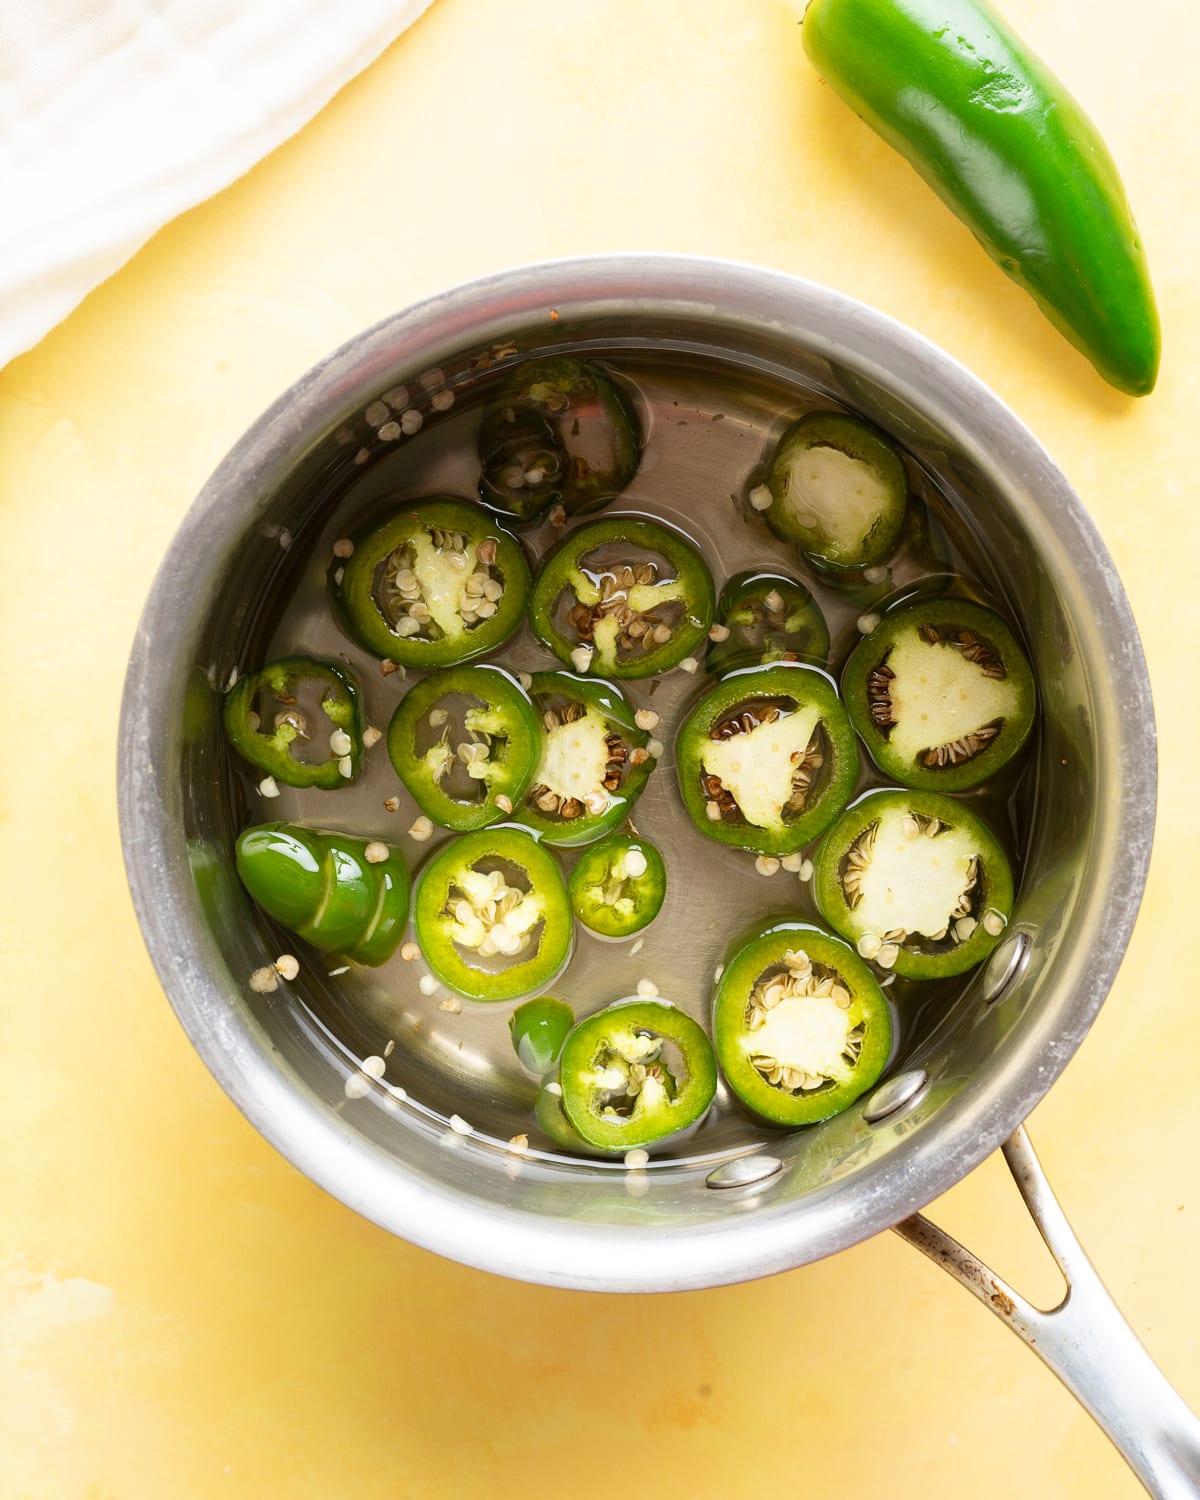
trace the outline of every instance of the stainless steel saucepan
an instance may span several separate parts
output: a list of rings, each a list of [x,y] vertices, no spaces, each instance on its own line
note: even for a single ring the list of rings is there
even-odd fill
[[[896,322],[829,290],[761,269],[706,260],[636,255],[566,261],[512,271],[433,298],[361,335],[301,379],[238,443],[193,505],[157,576],[131,657],[121,723],[120,806],[128,875],[147,945],[178,1017],[214,1075],[253,1124],[313,1181],[383,1227],[437,1253],[504,1275],[565,1287],[628,1292],[699,1288],[767,1275],[821,1258],[891,1227],[943,1265],[1032,1346],[1096,1417],[1155,1496],[1200,1495],[1200,1428],[1110,1302],[1045,1183],[1021,1124],[1078,1047],[1109,990],[1126,947],[1145,879],[1155,804],[1153,711],[1137,633],[1111,560],[1065,477],[1011,412],[962,367]],[[625,1170],[534,1155],[516,1161],[503,1145],[513,1089],[474,1045],[461,1050],[434,1023],[413,1030],[415,1066],[429,1087],[406,1101],[383,1087],[348,1102],[343,1085],[355,1066],[353,1036],[326,1023],[332,999],[309,974],[265,997],[245,983],[264,957],[261,925],[230,869],[236,805],[220,747],[221,688],[267,631],[282,581],[321,566],[317,543],[336,497],[394,463],[410,423],[373,421],[402,386],[435,422],[498,361],[569,348],[612,356],[662,354],[705,390],[783,388],[835,399],[865,413],[904,443],[987,556],[996,586],[1024,627],[1042,693],[1033,824],[1017,908],[1003,943],[946,1014],[903,1049],[890,1077],[860,1105],[820,1128],[652,1165],[631,1195]],[[917,1212],[999,1147],[1071,1288],[1059,1308],[1040,1312]],[[721,520],[704,512],[717,477],[698,431],[673,474],[711,547],[726,546]],[[447,1145],[444,1128],[457,1088],[478,1102],[478,1130]],[[731,418],[753,436],[755,409],[735,399]],[[387,997],[362,991],[363,1027]],[[652,417],[664,437],[673,418],[651,400]],[[454,473],[423,476],[454,489]]]

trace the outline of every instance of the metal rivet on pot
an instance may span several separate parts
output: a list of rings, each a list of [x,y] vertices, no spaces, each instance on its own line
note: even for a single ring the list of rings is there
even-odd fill
[[[705,1180],[709,1189],[728,1189],[744,1187],[765,1182],[777,1175],[783,1168],[783,1160],[769,1155],[755,1154],[735,1158],[722,1164],[709,1173]]]
[[[982,993],[986,1002],[993,1003],[1000,998],[1025,971],[1031,954],[1032,944],[1028,932],[1015,931],[1001,943],[989,960],[983,975]]]
[[[897,1075],[886,1082],[872,1094],[862,1112],[867,1123],[876,1124],[893,1115],[902,1108],[912,1104],[928,1087],[929,1077],[924,1069],[914,1069]]]

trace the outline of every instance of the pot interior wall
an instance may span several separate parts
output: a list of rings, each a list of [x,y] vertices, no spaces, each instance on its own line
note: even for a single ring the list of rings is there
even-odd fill
[[[804,327],[736,305],[647,302],[634,287],[562,296],[553,317],[531,298],[489,302],[421,326],[419,338],[387,324],[310,376],[253,431],[213,479],[168,557],[138,650],[156,668],[131,685],[126,713],[156,727],[132,746],[155,769],[124,813],[160,821],[162,854],[134,874],[135,896],[166,986],[195,1042],[241,1107],[289,1156],[339,1197],[407,1238],[492,1269],[570,1285],[683,1286],[782,1269],[845,1245],[918,1207],[985,1155],[1043,1093],[1083,1035],[1115,969],[1132,913],[1114,915],[1110,872],[1122,851],[1136,880],[1146,849],[1130,850],[1118,768],[1136,736],[1144,756],[1150,724],[1128,724],[1130,681],[1142,693],[1136,636],[1113,641],[1111,619],[1126,609],[1110,564],[1056,472],[1003,408],[982,411],[977,383],[913,339],[904,376],[884,374],[871,340],[841,304]],[[715,1163],[746,1150],[750,1136],[718,1136],[644,1173],[533,1156],[517,1162],[502,1143],[527,1112],[532,1085],[488,1062],[432,1009],[405,1033],[417,1085],[405,1100],[382,1088],[348,1101],[343,1087],[359,1056],[381,1049],[386,998],[348,1010],[322,968],[306,964],[296,983],[256,996],[245,981],[278,943],[235,880],[230,850],[244,821],[289,811],[253,808],[224,754],[219,711],[229,674],[260,661],[291,591],[326,568],[331,510],[350,489],[365,499],[404,483],[404,449],[379,437],[366,409],[400,385],[420,393],[420,375],[438,366],[456,406],[425,419],[468,422],[473,400],[514,360],[566,348],[620,360],[667,359],[687,379],[735,390],[750,464],[761,458],[761,427],[785,424],[779,389],[856,409],[895,436],[943,498],[987,583],[1022,630],[1041,688],[1040,727],[1024,796],[1031,823],[1013,929],[1029,937],[1028,963],[994,1002],[983,970],[960,987],[953,1002],[905,1038],[892,1070],[925,1070],[931,1083],[904,1111],[871,1125],[859,1106],[813,1130],[754,1137],[784,1168],[758,1186],[715,1192],[705,1182]],[[708,498],[704,433],[690,442],[696,525],[726,571],[729,487]],[[484,1133],[466,1140],[446,1130],[446,1117],[475,1106]],[[761,1235],[761,1251],[739,1260],[732,1233]],[[168,595],[174,599],[173,633],[151,637]],[[168,956],[167,921],[188,933]],[[689,420],[656,406],[655,427]],[[446,487],[472,493],[448,471]]]

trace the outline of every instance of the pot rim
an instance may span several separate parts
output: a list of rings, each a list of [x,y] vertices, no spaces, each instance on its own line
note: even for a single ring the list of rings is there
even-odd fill
[[[156,575],[133,645],[121,709],[118,784],[122,844],[136,912],[156,970],[181,1024],[217,1081],[255,1127],[300,1170],[348,1206],[415,1244],[478,1268],[539,1283],[597,1290],[646,1291],[696,1288],[767,1275],[823,1257],[891,1226],[939,1196],[994,1150],[1042,1098],[1078,1047],[1113,983],[1132,930],[1147,875],[1156,796],[1154,721],[1148,677],[1130,607],[1111,559],[1080,500],[1032,433],[977,377],[931,342],[887,315],[833,290],[772,269],[698,256],[617,253],[514,267],[425,299],[352,338],[300,378],[235,444],[191,505]],[[1119,775],[1122,761],[1147,769],[1108,811],[1107,845],[1119,841],[1124,857],[1108,874],[1099,936],[1077,967],[1077,984],[1052,1019],[1045,1005],[1021,1048],[1000,1049],[977,1087],[965,1088],[905,1149],[855,1171],[851,1213],[842,1182],[805,1196],[803,1236],[796,1231],[797,1204],[761,1207],[749,1235],[739,1217],[694,1233],[686,1222],[623,1228],[555,1221],[552,1236],[518,1210],[489,1206],[483,1234],[480,1204],[467,1193],[415,1172],[364,1138],[353,1136],[321,1100],[278,1067],[266,1036],[233,1011],[214,975],[220,968],[215,942],[199,923],[161,689],[165,674],[186,675],[207,598],[194,566],[196,549],[247,526],[247,511],[307,441],[378,390],[400,349],[414,369],[437,364],[440,350],[488,340],[490,330],[529,321],[557,306],[600,311],[677,310],[732,326],[794,334],[806,347],[890,388],[903,370],[904,399],[935,418],[969,454],[984,454],[1036,508],[1073,564],[1079,593],[1087,595],[1120,708],[1120,743],[1103,746],[1094,775]]]

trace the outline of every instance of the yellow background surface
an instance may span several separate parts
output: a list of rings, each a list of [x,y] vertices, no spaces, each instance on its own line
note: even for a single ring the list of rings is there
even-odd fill
[[[1142,1492],[1101,1434],[1043,1367],[974,1302],[893,1235],[765,1283],[667,1297],[609,1298],[511,1284],[434,1258],[389,1237],[321,1193],[258,1138],[212,1081],[175,1022],[146,958],[124,887],[114,797],[115,736],[124,665],[142,601],[171,534],[213,466],[256,415],[315,359],[374,320],[439,288],[515,262],[603,249],[666,249],[744,258],[827,282],[912,324],[982,375],[1048,445],[1095,517],[1128,587],[1150,661],[1161,731],[1161,813],[1150,887],[1127,962],[1094,1031],[1031,1122],[1036,1145],[1078,1231],[1139,1335],[1193,1406],[1200,1403],[1198,1015],[1196,709],[1200,295],[1197,291],[1197,8],[1183,1],[1006,0],[1005,13],[1083,99],[1120,162],[1149,252],[1166,330],[1160,389],[1140,404],[1105,388],[903,165],[819,85],[799,50],[798,5],[771,0],[438,0],[430,13],[296,138],[227,192],[171,225],[34,351],[0,374],[0,638],[4,643],[2,1144],[0,1170],[0,1500],[115,1500],[562,1495],[591,1500],[632,1493],[673,1500],[780,1494],[1131,1499]],[[995,1158],[935,1205],[934,1214],[1032,1294],[1050,1296],[1056,1282]]]

